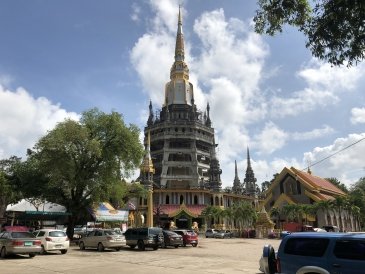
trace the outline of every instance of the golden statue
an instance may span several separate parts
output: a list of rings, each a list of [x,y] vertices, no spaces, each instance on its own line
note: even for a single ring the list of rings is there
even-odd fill
[[[129,223],[129,225],[133,227],[135,224],[135,220],[134,213],[132,212],[130,212],[128,217]]]

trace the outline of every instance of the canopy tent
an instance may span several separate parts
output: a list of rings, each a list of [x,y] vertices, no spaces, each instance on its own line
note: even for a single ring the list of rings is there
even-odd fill
[[[117,210],[107,202],[102,202],[104,203],[100,203],[98,207],[93,209],[92,212],[93,218],[94,216],[95,221],[100,222],[128,222],[128,210]]]
[[[23,199],[17,203],[13,204],[9,204],[6,209],[7,215],[15,215],[23,219],[28,219],[49,220],[53,220],[58,219],[69,215],[71,214],[66,212],[66,208],[64,206],[46,201]]]

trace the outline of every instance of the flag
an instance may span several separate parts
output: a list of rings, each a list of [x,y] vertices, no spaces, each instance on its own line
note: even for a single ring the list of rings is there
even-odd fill
[[[136,207],[133,203],[129,201],[128,203],[128,207],[134,210],[136,209]]]

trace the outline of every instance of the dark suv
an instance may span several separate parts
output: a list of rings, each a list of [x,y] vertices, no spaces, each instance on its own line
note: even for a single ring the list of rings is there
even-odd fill
[[[130,246],[133,250],[137,245],[139,250],[145,250],[146,247],[150,247],[154,249],[155,250],[157,250],[160,244],[164,242],[163,234],[162,233],[162,229],[157,227],[144,227],[140,228],[130,228],[124,233],[126,241],[126,245]]]
[[[260,260],[260,270],[267,274],[279,273],[302,274],[359,274],[364,273],[365,267],[365,233],[349,233],[303,232],[291,234],[282,239],[277,254],[271,245],[265,245],[262,256]]]

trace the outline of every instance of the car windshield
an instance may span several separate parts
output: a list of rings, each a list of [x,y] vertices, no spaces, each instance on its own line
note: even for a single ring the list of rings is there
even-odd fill
[[[28,232],[12,232],[11,235],[12,238],[35,238],[35,237],[32,233]]]
[[[162,229],[156,228],[150,228],[149,231],[149,233],[153,234],[157,234],[156,235],[162,232]]]
[[[61,231],[50,231],[49,234],[50,237],[64,237],[66,236],[65,232]]]
[[[106,230],[104,231],[105,235],[119,235],[113,230]]]

